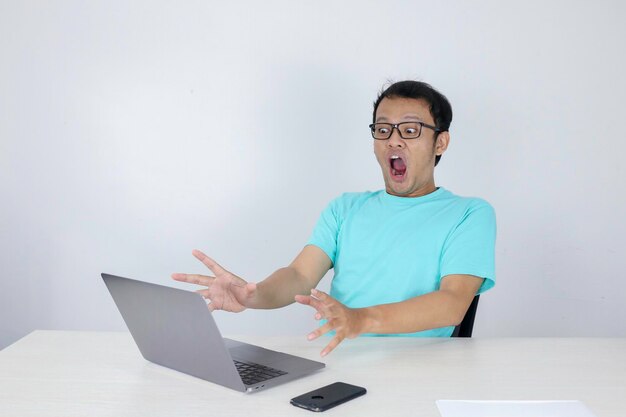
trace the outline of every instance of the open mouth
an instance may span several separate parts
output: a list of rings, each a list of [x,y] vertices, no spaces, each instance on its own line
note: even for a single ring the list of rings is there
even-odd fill
[[[391,177],[396,181],[402,181],[405,176],[407,168],[405,163],[401,156],[396,155],[392,155],[389,160]]]

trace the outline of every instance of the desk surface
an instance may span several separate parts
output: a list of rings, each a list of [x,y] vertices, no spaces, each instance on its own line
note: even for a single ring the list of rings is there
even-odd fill
[[[440,399],[513,400],[581,400],[599,417],[626,416],[626,338],[574,338],[432,339],[406,338],[360,338],[346,341],[325,359],[327,368],[309,376],[255,394],[244,394],[152,364],[143,359],[129,334],[120,332],[88,332],[36,331],[0,352],[0,416],[241,416],[251,412],[256,416],[313,416],[309,411],[298,409],[289,404],[289,399],[313,389],[339,380],[367,387],[368,395],[325,412],[326,416],[361,416],[382,413],[388,416],[440,417],[434,401]],[[236,339],[318,360],[324,340],[312,342],[296,337],[240,337]]]

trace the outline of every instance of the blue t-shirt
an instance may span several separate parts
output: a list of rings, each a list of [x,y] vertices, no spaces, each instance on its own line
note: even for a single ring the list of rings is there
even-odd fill
[[[356,193],[345,193],[331,202],[322,213],[308,243],[319,247],[327,254],[335,267],[330,295],[348,307],[357,308],[402,301],[438,290],[442,278],[451,274],[466,274],[484,278],[479,294],[495,285],[495,247],[496,227],[494,210],[485,200],[459,197],[441,187],[428,195],[412,198],[393,196],[384,191]],[[383,336],[399,336],[448,337],[453,333],[453,326],[413,333]]]

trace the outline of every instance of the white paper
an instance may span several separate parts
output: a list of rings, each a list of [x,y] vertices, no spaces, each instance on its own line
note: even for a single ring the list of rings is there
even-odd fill
[[[451,400],[438,400],[436,403],[442,417],[596,417],[582,402],[578,401],[473,401]]]

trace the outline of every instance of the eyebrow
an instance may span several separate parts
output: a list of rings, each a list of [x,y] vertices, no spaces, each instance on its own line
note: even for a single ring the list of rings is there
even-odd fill
[[[425,121],[419,115],[415,114],[406,114],[400,119],[414,119],[417,121]],[[384,117],[378,117],[376,118],[376,122],[387,122],[388,120],[387,118],[383,116]]]

